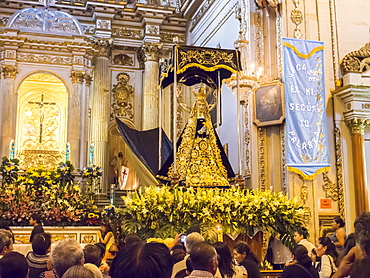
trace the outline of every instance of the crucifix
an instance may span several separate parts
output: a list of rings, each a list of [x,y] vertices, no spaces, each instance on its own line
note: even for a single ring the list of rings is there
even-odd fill
[[[44,105],[56,105],[56,103],[50,102],[44,102],[44,95],[42,92],[41,97],[41,101],[39,102],[27,102],[30,104],[35,104],[39,106],[40,112],[39,123],[40,127],[39,134],[39,142],[41,145],[42,141],[43,124],[44,118]]]
[[[55,0],[39,0],[39,3],[43,3],[46,10],[47,9],[51,6],[49,5],[53,5],[55,4]]]

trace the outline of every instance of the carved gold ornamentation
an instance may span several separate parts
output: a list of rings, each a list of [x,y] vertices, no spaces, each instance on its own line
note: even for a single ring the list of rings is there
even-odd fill
[[[114,56],[113,61],[113,63],[117,65],[132,66],[134,65],[133,59],[134,58],[126,54],[122,53],[119,54]]]
[[[94,38],[93,38],[93,41],[95,45],[99,52],[99,54],[98,55],[102,57],[108,57],[110,53],[111,48],[113,44],[113,39]]]
[[[266,129],[264,128],[258,128],[259,136],[259,151],[260,179],[260,189],[262,190],[266,190],[266,185],[267,181],[266,172],[265,155],[266,143]]]
[[[324,172],[323,175],[324,184],[322,186],[325,192],[326,196],[326,198],[330,198],[335,201],[338,201],[339,197],[339,194],[338,189],[335,183],[332,182],[328,176],[328,172]]]
[[[287,191],[287,185],[286,174],[287,170],[286,163],[286,144],[285,127],[285,123],[280,127],[281,143],[282,148],[281,157],[282,161],[281,163],[282,167],[281,172],[282,170],[282,192],[286,193]]]
[[[256,56],[256,62],[258,66],[262,66],[263,64],[263,48],[263,44],[262,25],[262,9],[258,8],[255,14],[255,20],[256,24],[255,28],[255,36]]]
[[[341,215],[342,219],[345,219],[345,205],[344,196],[343,175],[343,164],[342,151],[341,136],[340,129],[336,126],[334,130],[335,140],[335,145],[336,167],[336,176],[337,180],[338,196],[338,201],[339,211]]]
[[[298,9],[299,1],[300,0],[293,0],[293,3],[295,7],[291,12],[291,18],[292,22],[296,25],[294,32],[294,38],[300,39],[302,37],[302,33],[300,29],[299,30],[299,25],[301,24],[303,20],[303,16],[302,12]]]
[[[85,83],[87,87],[90,87],[92,83],[93,79],[92,73],[87,73],[85,76]]]
[[[342,73],[345,74],[350,72],[357,73],[361,73],[366,72],[370,70],[370,43],[366,43],[363,47],[356,51],[351,52],[344,56],[343,60],[342,58],[341,69]]]
[[[143,39],[144,36],[143,31],[144,30],[140,30],[125,28],[113,28],[112,31],[112,36],[120,37],[124,38],[139,39]]]
[[[161,41],[164,42],[173,43],[173,39],[176,37],[178,37],[178,40],[180,44],[185,43],[186,40],[185,35],[176,33],[169,32],[165,32],[160,34]]]
[[[145,31],[146,29],[146,35],[159,35],[160,29],[160,27],[156,25],[146,25]]]
[[[250,120],[249,122],[249,115],[248,111],[249,107],[249,100],[247,97],[246,99],[243,106],[244,106],[245,112],[245,132],[244,136],[245,150],[245,167],[243,175],[246,176],[251,176],[250,165],[250,145],[251,135],[249,127]]]
[[[63,153],[59,152],[60,151],[46,150],[23,150],[19,153],[19,157],[21,162],[20,164],[23,169],[27,169],[33,167],[37,167],[43,164],[45,168],[52,169],[56,167],[57,167],[61,160],[62,162],[63,160]]]
[[[283,76],[283,47],[282,43],[283,31],[283,21],[281,15],[277,15],[276,22],[276,36],[277,50],[278,70],[278,75],[281,79]]]
[[[113,96],[112,110],[111,118],[118,117],[125,117],[131,120],[133,119],[133,98],[134,90],[132,86],[128,84],[131,77],[126,73],[120,73],[116,76],[118,83],[114,85],[112,90]]]
[[[56,64],[67,65],[71,65],[74,58],[70,57],[57,56],[38,54],[22,53],[18,53],[17,56],[17,61],[28,62],[39,63]]]
[[[18,74],[17,66],[15,65],[4,65],[2,66],[2,70],[4,77],[4,78],[13,79],[15,79],[17,74]]]
[[[365,119],[353,118],[355,119],[347,120],[345,121],[347,125],[351,130],[351,133],[354,134],[359,134],[364,135],[364,133],[366,126],[370,124],[370,120],[369,119]]]
[[[79,236],[81,237],[81,241],[79,241],[83,244],[92,244],[97,242],[97,238],[96,234],[90,234],[92,233],[87,234],[83,234],[83,233]]]
[[[108,31],[111,27],[111,21],[109,20],[102,20],[98,19],[97,22],[97,28],[102,29],[108,29]]]
[[[203,6],[199,7],[198,11],[193,18],[192,17],[190,31],[197,25],[200,20],[208,10],[208,8],[216,1],[214,0],[205,0],[207,1],[202,1],[202,5]]]
[[[300,194],[301,199],[304,205],[305,203],[306,205],[308,198],[308,187],[306,183],[306,180],[300,175],[298,175],[299,177],[302,181],[303,182],[301,187]]]
[[[85,71],[78,71],[72,70],[71,73],[72,84],[78,83],[81,84],[83,83],[85,76]]]
[[[154,43],[144,42],[142,49],[145,55],[145,61],[158,61],[158,57],[162,48],[163,44],[161,43]]]
[[[234,59],[234,54],[232,53],[229,54],[225,52],[209,50],[204,50],[202,49],[200,50],[180,51],[179,56],[180,54],[179,61],[179,68],[182,68],[185,64],[193,59],[199,63],[204,65],[211,66],[216,66],[222,61],[225,63],[229,64],[233,67],[236,68],[236,64],[235,66],[233,59]]]

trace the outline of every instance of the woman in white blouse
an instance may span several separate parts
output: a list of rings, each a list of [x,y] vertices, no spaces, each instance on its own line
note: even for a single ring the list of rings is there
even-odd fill
[[[316,252],[317,256],[321,258],[321,262],[319,263],[317,267],[319,272],[319,277],[322,278],[327,278],[331,277],[335,273],[337,269],[336,262],[338,255],[334,243],[327,237],[323,237],[319,238],[318,243],[316,246]]]

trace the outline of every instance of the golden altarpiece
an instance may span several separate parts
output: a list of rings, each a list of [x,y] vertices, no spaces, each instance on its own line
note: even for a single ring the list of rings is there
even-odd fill
[[[119,118],[132,127],[138,129],[150,129],[158,126],[158,93],[157,82],[159,57],[166,54],[173,44],[173,38],[177,37],[181,43],[185,42],[186,21],[178,12],[171,1],[109,1],[71,1],[35,0],[26,2],[20,1],[9,1],[1,5],[0,34],[1,93],[0,118],[1,123],[0,156],[9,156],[9,149],[13,147],[22,168],[44,165],[50,167],[69,159],[76,168],[76,174],[84,167],[91,163],[102,166],[105,170],[102,179],[102,189],[105,193],[109,183],[113,183],[119,164],[131,169],[127,190],[138,186],[138,178],[126,154],[127,149],[116,127],[115,117]],[[93,152],[93,161],[91,161],[91,148]]]

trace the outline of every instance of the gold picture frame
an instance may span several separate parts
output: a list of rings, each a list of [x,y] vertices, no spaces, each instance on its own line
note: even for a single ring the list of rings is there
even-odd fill
[[[285,107],[284,88],[282,83],[278,80],[261,85],[253,95],[253,120],[255,124],[259,127],[264,126],[268,126],[282,124],[285,118]]]

